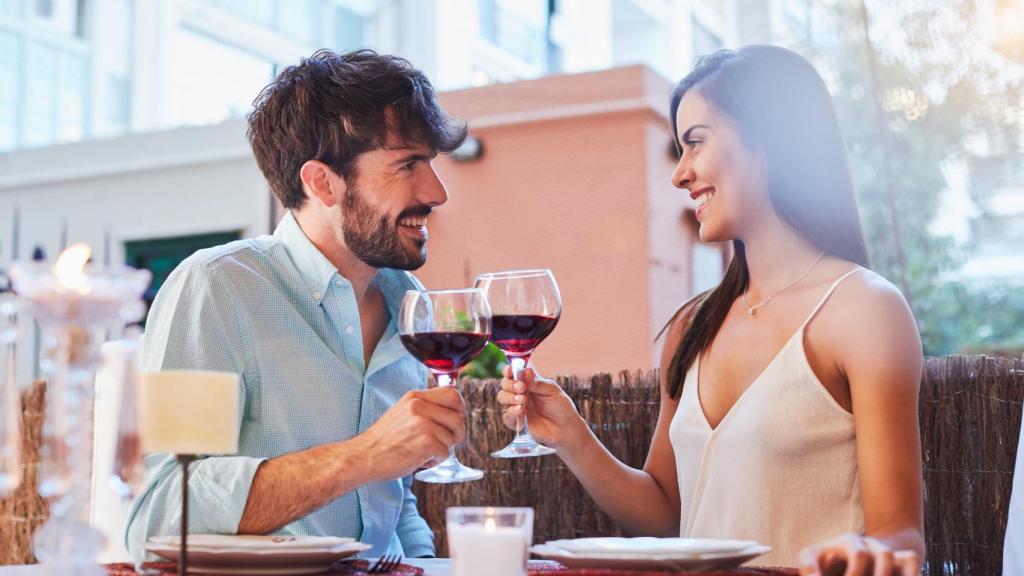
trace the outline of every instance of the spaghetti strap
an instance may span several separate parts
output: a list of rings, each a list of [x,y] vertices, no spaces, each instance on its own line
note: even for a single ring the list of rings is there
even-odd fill
[[[858,266],[843,275],[833,282],[833,283],[819,302],[801,326],[801,331],[805,328],[825,304],[839,285],[847,278],[857,272],[863,270],[862,266]]]

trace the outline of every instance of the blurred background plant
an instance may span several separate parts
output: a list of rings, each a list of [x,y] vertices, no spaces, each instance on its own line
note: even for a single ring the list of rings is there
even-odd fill
[[[812,57],[830,85],[840,118],[859,195],[861,214],[873,267],[905,292],[918,321],[926,354],[937,355],[960,352],[982,352],[1019,355],[1024,349],[1024,279],[1010,268],[1024,253],[1024,230],[1022,144],[1024,121],[1024,3],[1013,1],[987,2],[976,0],[893,2],[871,1],[833,2],[828,17],[801,39],[796,49]],[[967,215],[969,229],[962,229]]]
[[[480,354],[462,370],[460,377],[481,379],[494,378],[500,378],[502,372],[507,364],[506,358],[503,352],[491,342],[489,342]]]

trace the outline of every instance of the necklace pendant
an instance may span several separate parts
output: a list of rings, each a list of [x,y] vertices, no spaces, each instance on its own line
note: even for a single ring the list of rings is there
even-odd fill
[[[752,317],[755,316],[756,312],[756,309],[754,308],[748,308],[748,315]]]

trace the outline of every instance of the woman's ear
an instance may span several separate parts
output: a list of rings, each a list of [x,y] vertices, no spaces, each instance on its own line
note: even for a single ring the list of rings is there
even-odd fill
[[[316,160],[309,160],[301,166],[299,175],[306,195],[309,201],[316,202],[325,207],[334,207],[344,195],[346,188],[344,179],[338,176],[328,165]]]

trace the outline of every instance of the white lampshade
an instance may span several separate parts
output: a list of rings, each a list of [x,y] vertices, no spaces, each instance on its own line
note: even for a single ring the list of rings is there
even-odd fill
[[[173,370],[140,374],[139,398],[139,429],[143,452],[197,455],[237,454],[239,429],[238,417],[239,375],[227,372]]]

